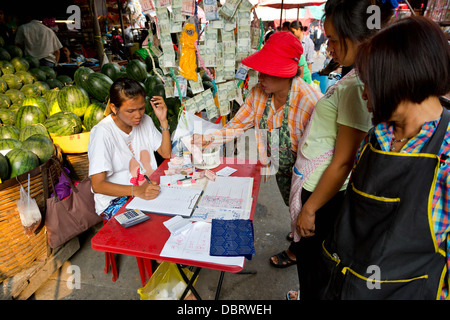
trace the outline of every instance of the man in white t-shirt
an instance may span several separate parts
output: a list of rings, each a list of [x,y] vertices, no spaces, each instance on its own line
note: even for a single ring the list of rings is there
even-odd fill
[[[110,92],[110,103],[108,108],[113,112],[91,129],[88,149],[89,169],[97,214],[101,215],[109,205],[114,198],[126,196],[135,196],[146,199],[154,199],[159,193],[159,186],[146,180],[157,167],[154,152],[158,152],[164,158],[170,158],[171,152],[171,146],[169,128],[167,118],[167,108],[162,97],[152,97],[151,104],[160,123],[162,133],[156,128],[151,118],[145,114],[145,90],[136,80],[122,78],[113,83]]]
[[[37,20],[31,20],[31,21],[18,27],[15,39],[15,44],[24,48],[24,54],[32,56],[39,60],[41,65],[45,65],[53,68],[56,65],[60,55],[60,49],[63,47],[61,43],[53,30],[49,28]]]

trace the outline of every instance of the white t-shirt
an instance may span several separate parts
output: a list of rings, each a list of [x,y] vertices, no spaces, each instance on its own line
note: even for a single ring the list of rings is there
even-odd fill
[[[33,56],[39,60],[44,58],[56,64],[56,58],[53,53],[63,47],[61,43],[53,30],[44,25],[40,22],[36,20],[31,20],[33,21],[18,27],[16,35],[15,42],[24,45],[25,49],[25,55]]]
[[[144,115],[139,126],[133,127],[131,133],[127,134],[118,127],[110,115],[109,115],[92,128],[89,139],[88,151],[89,165],[89,176],[103,172],[106,172],[106,181],[123,185],[131,185],[133,180],[137,180],[137,172],[140,164],[135,159],[139,160],[145,169],[147,177],[157,168],[157,164],[154,153],[161,145],[162,141],[162,136],[153,123],[152,119],[148,115]],[[100,214],[108,207],[111,201],[117,197],[94,193],[96,213]],[[139,178],[139,184],[146,182],[141,174]]]

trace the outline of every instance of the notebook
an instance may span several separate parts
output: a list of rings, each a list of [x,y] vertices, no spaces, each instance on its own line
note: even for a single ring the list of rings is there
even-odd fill
[[[126,209],[138,209],[144,212],[168,215],[179,215],[185,217],[190,217],[197,204],[198,200],[202,194],[203,190],[200,189],[168,186],[161,186],[160,193],[155,199],[147,200],[136,197],[127,204]]]

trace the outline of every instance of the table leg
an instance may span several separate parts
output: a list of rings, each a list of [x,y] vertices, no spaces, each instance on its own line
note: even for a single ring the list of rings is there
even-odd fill
[[[201,300],[201,298],[193,286],[194,283],[201,269],[200,267],[196,267],[195,271],[190,280],[188,278],[184,272],[179,264],[177,264],[177,267],[183,279],[187,285],[183,293],[180,298],[180,300],[184,300],[184,299],[189,291],[190,290],[194,295],[197,300]]]
[[[138,257],[136,257],[137,262],[141,279],[142,285],[144,286],[151,277],[153,272],[151,264],[151,259],[147,259]]]
[[[215,300],[219,300],[220,290],[221,292],[221,287],[223,282],[224,274],[226,272],[222,271],[221,272],[219,279],[218,285],[216,291]]]

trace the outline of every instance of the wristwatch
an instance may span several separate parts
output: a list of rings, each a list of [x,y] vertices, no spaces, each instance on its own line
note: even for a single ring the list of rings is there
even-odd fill
[[[166,128],[162,128],[160,125],[160,129],[163,131],[169,131],[170,129],[170,125]]]

